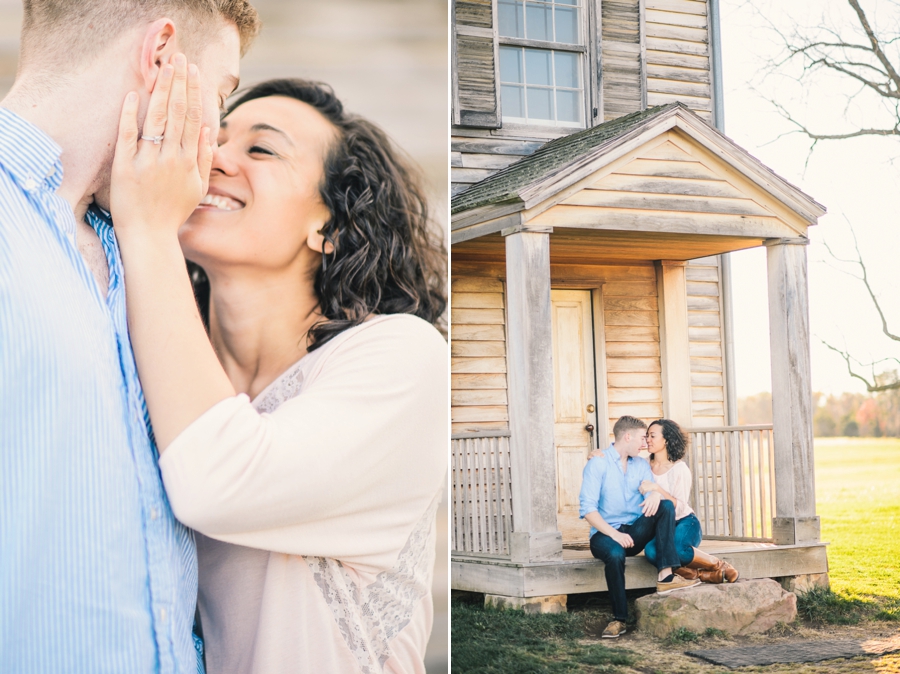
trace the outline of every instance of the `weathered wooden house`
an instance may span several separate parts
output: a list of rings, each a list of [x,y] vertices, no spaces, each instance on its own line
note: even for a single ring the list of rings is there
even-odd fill
[[[452,263],[452,588],[522,599],[606,590],[603,568],[587,550],[588,526],[577,517],[581,472],[592,447],[607,446],[614,420],[625,413],[649,420],[666,416],[690,430],[689,464],[694,474],[693,505],[703,525],[707,547],[737,567],[744,576],[822,580],[828,565],[815,510],[807,289],[807,231],[826,210],[723,135],[716,0],[456,0],[453,4]],[[774,424],[737,427],[731,316],[729,251],[767,246]],[[656,572],[639,557],[628,562],[628,587],[652,587]]]

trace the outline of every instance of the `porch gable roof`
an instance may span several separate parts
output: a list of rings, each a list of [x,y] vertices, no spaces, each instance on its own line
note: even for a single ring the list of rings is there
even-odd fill
[[[784,207],[798,224],[793,235],[805,236],[805,227],[813,225],[826,209],[799,189],[782,178],[679,102],[646,109],[549,142],[527,157],[501,170],[453,197],[451,204],[453,243],[522,226],[571,192],[567,190],[629,153],[671,130],[679,131]]]

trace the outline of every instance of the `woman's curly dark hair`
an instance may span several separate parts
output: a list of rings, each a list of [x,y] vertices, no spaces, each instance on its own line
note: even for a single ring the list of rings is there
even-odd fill
[[[311,105],[337,129],[337,136],[324,162],[324,180],[319,189],[321,197],[332,216],[320,232],[334,247],[333,253],[322,255],[322,263],[315,276],[315,289],[324,319],[310,329],[307,342],[310,351],[324,344],[342,331],[360,324],[371,314],[413,314],[435,325],[441,322],[446,306],[446,280],[447,258],[442,232],[430,220],[420,177],[399,154],[385,133],[371,122],[346,112],[329,85],[298,79],[274,79],[256,85],[242,93],[226,112],[225,117],[247,101],[273,96],[285,96]],[[198,301],[203,304],[204,294],[208,306],[209,287],[202,288],[205,276],[195,265],[191,270]]]
[[[661,427],[663,437],[666,443],[666,450],[669,460],[673,462],[680,460],[685,456],[688,444],[688,437],[677,423],[668,419],[658,419],[649,425],[648,430],[656,425]]]

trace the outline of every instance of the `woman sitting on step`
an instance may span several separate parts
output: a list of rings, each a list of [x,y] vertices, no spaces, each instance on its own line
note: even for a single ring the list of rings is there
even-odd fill
[[[687,437],[677,423],[668,419],[660,419],[650,424],[647,436],[651,468],[656,482],[644,480],[639,488],[644,495],[654,490],[660,493],[661,497],[674,502],[676,519],[675,542],[681,565],[674,573],[691,580],[697,579],[709,583],[736,582],[739,576],[738,571],[725,561],[718,559],[699,549],[702,536],[700,523],[688,502],[692,480],[691,471],[682,459],[686,453]],[[656,539],[647,544],[644,551],[646,557],[652,564],[656,562]]]

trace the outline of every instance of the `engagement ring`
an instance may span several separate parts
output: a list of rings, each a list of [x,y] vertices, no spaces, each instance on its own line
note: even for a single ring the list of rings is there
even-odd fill
[[[163,139],[164,139],[164,135],[150,136],[142,135],[140,139],[150,141],[157,145],[160,144]]]

